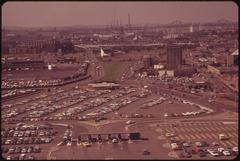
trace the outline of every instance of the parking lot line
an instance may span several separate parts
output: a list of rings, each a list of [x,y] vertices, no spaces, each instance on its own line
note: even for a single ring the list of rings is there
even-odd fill
[[[189,139],[187,140],[191,140],[191,139],[188,135],[185,134],[185,136],[184,134],[185,138]]]
[[[212,126],[207,128],[211,129],[209,130],[212,131],[216,131],[217,130],[216,127]]]
[[[186,132],[185,128],[180,128],[181,132]]]
[[[233,137],[237,137],[239,136],[235,133],[233,133],[231,134],[235,136]]]
[[[219,126],[219,127],[222,131],[226,131],[226,127],[223,127]]]
[[[192,139],[196,139],[196,138],[193,134],[189,134],[189,135]]]
[[[180,132],[178,128],[174,127],[173,130],[174,128],[174,132]]]
[[[238,131],[240,129],[236,126],[233,126],[235,127],[231,126],[232,129]]]
[[[227,147],[226,143],[225,142],[221,142],[219,143],[225,147]]]
[[[191,127],[188,128],[192,131],[190,132],[196,132],[196,129]]]
[[[227,133],[226,135],[232,137],[230,138],[234,138],[234,137],[231,133]]]
[[[226,129],[222,127],[218,126],[213,127],[217,130],[215,131],[225,131]]]
[[[192,131],[188,128],[185,128],[186,133],[187,132],[191,132]]]
[[[236,128],[231,126],[229,126],[228,129],[231,130],[236,130]]]
[[[213,133],[208,133],[212,136],[214,137],[212,138],[218,139],[218,135]]]
[[[202,132],[202,128],[201,130],[199,127],[195,129],[199,132]]]
[[[182,140],[184,140],[184,137],[182,135],[178,135],[178,137]]]
[[[197,134],[193,134],[199,139],[201,139],[201,137]]]
[[[202,132],[206,132],[206,129],[204,127],[200,127],[198,128],[202,130]]]
[[[210,139],[212,139],[212,136],[207,133],[204,134]]]
[[[218,127],[213,127],[218,130],[215,131],[220,131],[222,130]]]
[[[208,131],[212,131],[212,127],[202,127]],[[214,129],[213,128],[213,130],[214,130]]]
[[[202,138],[207,139],[207,137],[203,134],[199,134]]]
[[[234,145],[230,142],[229,141],[228,139],[225,143],[229,146],[230,146],[230,147]]]
[[[232,140],[229,141],[235,146],[237,146],[237,142],[236,142]]]

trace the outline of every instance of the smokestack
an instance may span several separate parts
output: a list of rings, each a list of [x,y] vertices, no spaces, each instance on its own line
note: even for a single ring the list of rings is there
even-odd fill
[[[131,24],[130,21],[130,14],[128,12],[128,26],[129,28]]]

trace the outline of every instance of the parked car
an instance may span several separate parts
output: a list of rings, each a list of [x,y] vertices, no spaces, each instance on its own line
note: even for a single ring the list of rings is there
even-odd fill
[[[143,155],[150,155],[151,154],[150,151],[149,151],[145,149],[143,151]]]
[[[234,147],[233,146],[232,151],[238,153],[238,147]]]
[[[118,143],[118,139],[114,138],[112,139],[112,143]]]
[[[90,147],[92,145],[88,142],[84,142],[81,144],[85,147]]]
[[[182,147],[190,147],[190,144],[186,142],[185,141],[182,145],[184,146]]]
[[[225,149],[221,147],[217,149],[219,150],[218,151],[221,153],[225,150]]]
[[[128,125],[136,123],[134,122],[136,121],[128,120],[126,123]]]
[[[212,144],[210,145],[215,146],[219,146],[219,143],[217,142],[212,142]]]
[[[222,154],[226,156],[231,156],[231,152],[227,150],[223,150],[225,151],[222,151]]]
[[[168,137],[172,137],[176,135],[173,133],[166,133],[165,136]]]
[[[11,160],[13,158],[11,156],[7,156],[6,160]]]
[[[205,157],[206,155],[206,153],[204,152],[199,152],[199,156],[201,157]]]

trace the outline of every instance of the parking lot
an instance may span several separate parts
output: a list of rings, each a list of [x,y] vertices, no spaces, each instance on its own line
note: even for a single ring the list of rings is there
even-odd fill
[[[4,157],[8,159],[40,159],[44,157],[41,155],[47,152],[45,148],[49,146],[52,144],[54,139],[58,133],[53,127],[47,125],[41,124],[26,124],[20,123],[15,126],[10,126],[7,128],[2,128],[1,133],[1,149],[3,156]]]
[[[30,96],[16,100],[11,100],[3,103],[2,114],[3,125],[2,136],[2,148],[4,157],[10,159],[29,159],[27,158],[44,159],[63,158],[71,154],[72,159],[82,158],[87,159],[115,159],[134,159],[138,158],[153,159],[160,159],[179,158],[183,157],[182,153],[187,153],[182,150],[171,150],[171,141],[186,142],[191,142],[190,147],[186,147],[187,151],[195,146],[195,142],[206,142],[210,144],[217,141],[220,147],[225,148],[232,148],[237,146],[237,128],[236,124],[230,124],[226,125],[221,122],[216,122],[212,121],[206,122],[202,121],[194,122],[181,122],[173,121],[180,119],[197,118],[200,116],[209,116],[209,114],[215,113],[215,110],[193,102],[167,94],[155,94],[146,88],[125,86],[115,90],[107,89],[102,89],[98,90],[83,86],[74,85],[63,88],[56,88],[49,91],[45,90],[37,94],[33,97]],[[114,138],[103,142],[94,142],[90,141],[86,142],[77,140],[79,134],[87,132],[129,132],[132,130],[139,131],[146,140],[123,140]],[[61,125],[64,121],[64,127],[58,127],[56,126],[52,129],[39,129],[35,127],[47,122],[55,123]],[[13,128],[19,122],[27,123],[31,127],[25,128]],[[228,140],[219,141],[218,136],[221,132],[230,137]],[[174,133],[174,137],[166,137],[166,133]],[[199,158],[199,155],[191,154],[191,158]],[[213,146],[201,148],[206,151]],[[149,123],[145,124],[144,122],[154,122],[154,120],[161,123]],[[222,154],[221,158],[230,158]],[[206,152],[210,159],[212,154]],[[109,150],[109,154],[102,153]],[[69,127],[72,128],[66,132]],[[162,137],[166,139],[158,139]]]
[[[188,151],[196,148],[201,149],[208,155],[212,157],[216,157],[214,155],[210,155],[209,150],[216,150],[222,148],[230,152],[229,156],[226,155],[219,152],[215,155],[221,156],[222,158],[231,157],[237,154],[231,149],[238,146],[238,139],[237,124],[224,124],[224,122],[215,122],[211,121],[207,122],[175,122],[163,124],[154,124],[148,125],[153,128],[162,136],[167,138],[167,143],[172,144],[176,143],[180,146],[175,151],[180,158],[184,157],[188,158],[195,157],[199,158],[204,156],[191,156],[194,154]],[[229,139],[220,140],[219,138],[219,134],[223,134]],[[189,156],[187,157],[182,155],[183,153],[186,154],[186,152],[183,152],[184,150],[189,152]],[[197,142],[203,143],[202,145],[196,146]],[[186,143],[185,147],[181,144]]]

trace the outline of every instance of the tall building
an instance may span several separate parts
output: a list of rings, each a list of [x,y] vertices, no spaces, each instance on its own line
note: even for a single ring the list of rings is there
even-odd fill
[[[153,64],[153,63],[152,59],[150,55],[144,55],[142,59],[143,59],[144,66],[146,69],[150,68]]]
[[[238,59],[239,55],[238,57],[239,54],[238,49],[236,50],[232,53],[233,54],[227,55],[227,66],[237,66],[239,63],[239,59],[238,61],[239,57]]]
[[[182,47],[177,45],[168,45],[167,48],[167,68],[170,69],[176,69],[182,65],[183,64],[182,53]]]
[[[190,33],[193,33],[193,25],[191,25],[190,28]]]

